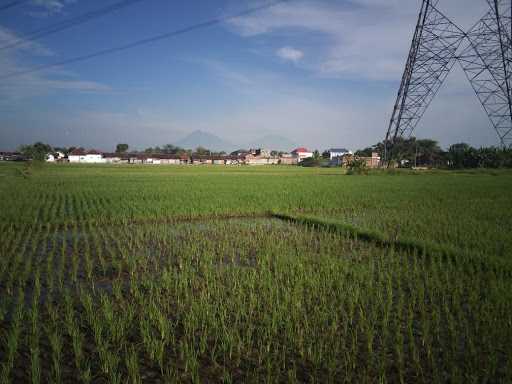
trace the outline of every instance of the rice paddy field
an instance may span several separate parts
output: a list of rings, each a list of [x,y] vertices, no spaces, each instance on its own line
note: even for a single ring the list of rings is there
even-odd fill
[[[0,165],[0,383],[261,383],[512,383],[512,171],[441,172],[378,172],[365,176],[348,176],[340,169],[308,169],[296,167],[90,166],[50,165],[39,167],[5,163]]]

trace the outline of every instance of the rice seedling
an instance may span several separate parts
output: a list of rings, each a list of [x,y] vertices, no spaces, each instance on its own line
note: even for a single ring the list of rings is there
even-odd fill
[[[23,306],[23,298],[21,288],[19,288],[17,302],[12,314],[12,322],[7,334],[4,338],[3,343],[5,345],[4,350],[6,350],[5,359],[2,363],[1,379],[2,383],[9,383],[11,380],[11,375],[17,355],[19,347],[22,329],[22,323],[24,315]]]
[[[128,351],[125,352],[126,358],[126,368],[128,372],[128,379],[131,384],[138,384],[142,383],[141,378],[139,365],[138,360],[138,354],[133,345],[131,345]]]
[[[248,169],[230,171],[178,168],[110,167],[47,168],[25,180],[12,179],[11,187],[17,194],[0,201],[1,235],[0,246],[0,382],[139,382],[152,381],[191,382],[303,381],[318,382],[508,382],[512,376],[510,345],[512,341],[510,238],[511,218],[502,211],[512,208],[511,197],[503,192],[512,186],[512,174],[503,176],[430,174],[414,178],[406,175],[347,178],[331,170],[312,172],[278,167],[263,171]],[[269,216],[271,210],[285,216],[310,220],[287,222]],[[56,180],[67,188],[49,188]]]

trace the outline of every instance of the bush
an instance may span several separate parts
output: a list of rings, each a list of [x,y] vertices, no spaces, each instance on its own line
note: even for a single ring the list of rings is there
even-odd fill
[[[365,161],[363,160],[355,159],[357,160],[354,160],[348,164],[348,168],[347,175],[367,175],[368,173],[368,169]]]

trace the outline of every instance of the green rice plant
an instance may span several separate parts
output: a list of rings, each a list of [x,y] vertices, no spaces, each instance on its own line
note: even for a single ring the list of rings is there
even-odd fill
[[[37,310],[34,310],[34,306],[31,313],[31,316],[32,329],[30,337],[30,342],[31,381],[35,384],[41,382],[41,365],[40,361],[39,332],[39,326]]]
[[[349,178],[330,170],[260,169],[213,170],[204,168],[90,167],[50,167],[22,182],[10,180],[9,192],[0,203],[0,289],[5,316],[0,323],[1,374],[5,383],[14,380],[16,366],[40,368],[40,382],[70,375],[84,382],[132,380],[219,382],[295,381],[326,382],[509,382],[511,370],[506,358],[511,340],[511,264],[507,257],[511,242],[505,234],[512,223],[505,213],[512,206],[510,196],[503,193],[512,183],[510,175],[493,179],[480,175],[431,174],[413,177],[401,174],[391,177],[370,174],[364,178]],[[315,219],[307,226],[268,217],[270,209],[294,217]],[[73,372],[64,368],[69,360]]]
[[[22,231],[14,231],[11,229],[3,231],[3,240],[0,244],[1,248],[0,253],[0,281],[5,282],[7,279],[6,275],[10,269],[9,267],[12,263],[11,262],[13,259],[13,255],[16,255],[22,248],[26,243],[26,239]]]
[[[110,350],[110,346],[107,342],[102,344],[97,344],[100,361],[101,370],[108,378],[109,383],[117,384],[121,382],[121,375],[118,369],[120,358],[118,354]]]
[[[11,381],[10,377],[14,364],[17,355],[20,339],[22,328],[22,324],[21,324],[23,316],[22,308],[23,302],[18,298],[17,306],[15,310],[15,315],[13,321],[12,326],[5,338],[4,341],[6,345],[6,360],[2,363],[1,380],[2,383],[10,383]]]
[[[31,383],[36,384],[40,383],[41,379],[40,353],[39,348],[37,345],[33,345],[30,350],[31,368]]]
[[[128,379],[131,384],[141,384],[142,382],[141,378],[139,365],[138,360],[138,354],[133,345],[130,345],[129,349],[125,353],[126,359],[125,357],[125,362],[126,368],[128,372]]]
[[[154,334],[152,330],[152,326],[149,320],[144,320],[142,319],[140,323],[140,331],[145,349],[148,356],[151,361],[157,363],[163,375],[165,367],[164,363],[164,359],[165,349],[167,344],[167,340]]]
[[[30,368],[31,380],[33,384],[37,384],[41,382],[41,363],[39,341],[40,336],[39,305],[39,299],[41,295],[41,285],[39,268],[37,268],[35,273],[34,284],[34,290],[32,298],[32,307],[29,315],[30,317],[31,329],[29,337],[30,351]]]
[[[88,283],[93,287],[94,287],[93,276],[93,260],[91,254],[91,250],[89,241],[87,237],[85,237],[84,262],[84,264],[86,276]]]
[[[62,360],[62,352],[63,342],[62,337],[57,327],[52,331],[50,331],[49,338],[50,344],[52,351],[52,380],[56,383],[60,383],[62,380],[62,372],[61,368]]]
[[[112,289],[115,300],[119,302],[120,301],[122,301],[123,297],[123,281],[117,276],[112,282]]]
[[[78,278],[79,264],[80,266],[78,254],[75,252],[73,252],[71,258],[71,281],[75,284],[79,283],[78,282]]]
[[[65,276],[64,276],[67,266],[68,257],[66,241],[64,237],[62,237],[60,246],[60,248],[57,272],[59,288],[62,291],[64,288],[64,284]],[[64,231],[67,232],[66,228]]]

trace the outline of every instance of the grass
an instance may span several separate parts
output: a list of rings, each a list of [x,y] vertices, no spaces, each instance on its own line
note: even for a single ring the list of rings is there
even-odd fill
[[[1,164],[0,213],[0,383],[13,382],[322,382],[401,383],[512,382],[511,243],[512,173],[460,172],[373,174],[366,176],[345,176],[341,170],[286,167],[250,168],[241,167],[47,166],[20,177],[16,164]]]

